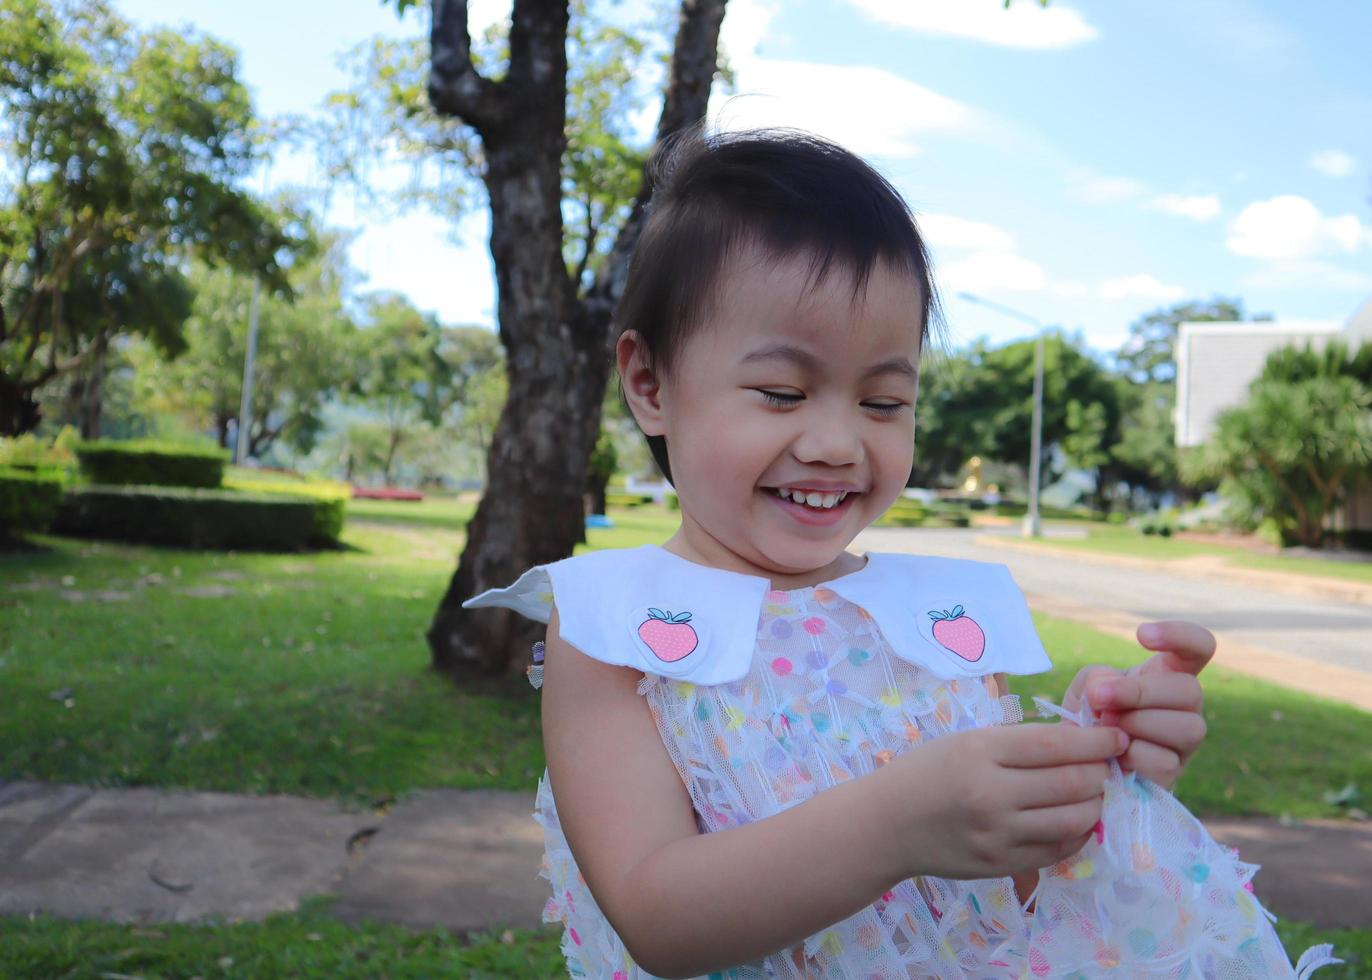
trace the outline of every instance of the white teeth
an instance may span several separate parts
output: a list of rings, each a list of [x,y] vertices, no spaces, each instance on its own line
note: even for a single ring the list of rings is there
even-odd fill
[[[783,498],[818,509],[828,509],[836,506],[846,498],[848,492],[824,493],[813,491],[807,492],[802,490],[783,488],[776,488],[776,493]]]

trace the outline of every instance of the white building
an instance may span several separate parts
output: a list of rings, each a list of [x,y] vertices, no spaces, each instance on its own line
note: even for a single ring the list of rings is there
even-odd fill
[[[1259,374],[1269,354],[1282,346],[1308,344],[1318,349],[1336,338],[1353,348],[1372,339],[1372,296],[1344,324],[1332,322],[1191,322],[1180,324],[1176,350],[1177,383],[1175,444],[1181,448],[1198,446],[1207,441],[1220,414],[1226,409],[1246,402],[1249,385]],[[1365,482],[1352,496],[1339,524],[1348,528],[1372,528],[1372,483]]]

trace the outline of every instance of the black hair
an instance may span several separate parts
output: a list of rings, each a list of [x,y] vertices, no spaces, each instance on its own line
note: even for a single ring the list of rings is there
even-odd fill
[[[662,376],[670,373],[674,356],[691,332],[708,318],[726,260],[746,247],[756,247],[778,261],[809,254],[812,289],[836,267],[851,276],[856,301],[879,260],[914,278],[921,298],[920,329],[922,341],[940,314],[928,253],[908,204],[884,177],[855,154],[818,136],[792,130],[761,130],[708,134],[697,126],[663,142],[655,149],[645,175],[652,189],[645,223],[630,260],[626,286],[615,313],[616,333],[631,329],[639,332],[649,364]],[[654,459],[670,482],[671,474],[664,437],[646,437]]]

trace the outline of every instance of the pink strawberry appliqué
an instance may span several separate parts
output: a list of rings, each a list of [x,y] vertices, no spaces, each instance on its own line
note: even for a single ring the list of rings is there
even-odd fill
[[[638,635],[660,660],[671,663],[681,660],[694,651],[698,644],[698,637],[693,627],[688,624],[692,614],[685,612],[674,614],[650,607],[649,618],[638,627]]]
[[[927,614],[934,620],[933,635],[937,642],[961,658],[969,662],[977,662],[981,657],[985,649],[985,634],[979,625],[965,614],[963,605],[958,604],[950,611],[931,611]]]

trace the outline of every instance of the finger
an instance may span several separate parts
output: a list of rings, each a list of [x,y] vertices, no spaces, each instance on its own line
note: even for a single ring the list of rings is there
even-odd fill
[[[1137,631],[1137,639],[1145,648],[1159,652],[1159,656],[1151,658],[1140,669],[1148,673],[1172,671],[1197,675],[1210,662],[1216,650],[1216,640],[1213,633],[1197,624],[1186,621],[1164,621],[1142,624]]]
[[[1030,809],[1066,805],[1092,800],[1102,796],[1104,785],[1110,774],[1110,767],[1102,761],[1047,768],[1011,770],[1010,775],[1014,777],[1008,788],[1009,801],[1017,809]]]
[[[1182,711],[1159,709],[1144,709],[1127,714],[1121,719],[1120,727],[1134,738],[1131,748],[1141,740],[1174,751],[1185,761],[1203,742],[1206,732],[1206,724],[1203,716],[1193,711]]]
[[[1158,708],[1199,711],[1203,703],[1203,694],[1199,681],[1192,674],[1167,672],[1131,676],[1103,677],[1094,681],[1087,690],[1087,699],[1093,710],[1099,712],[1112,711],[1120,713],[1141,709]]]
[[[1102,665],[1088,665],[1080,670],[1072,681],[1063,698],[1062,707],[1069,711],[1078,711],[1082,705],[1085,692],[1098,683],[1109,677],[1122,676],[1122,672],[1116,669]]]
[[[1128,737],[1119,728],[1091,727],[1086,728],[1061,724],[1035,724],[1016,726],[999,730],[999,744],[995,759],[1006,768],[1041,768],[1099,761],[1114,757],[1127,749]]]
[[[1082,844],[1101,818],[1103,802],[1099,797],[1092,800],[1057,806],[1026,810],[1016,815],[1013,832],[1022,843],[1051,845],[1081,839]]]
[[[1129,749],[1119,760],[1121,767],[1126,770],[1135,772],[1146,777],[1165,788],[1170,788],[1182,772],[1182,760],[1174,750],[1147,741],[1139,740],[1132,743]]]

